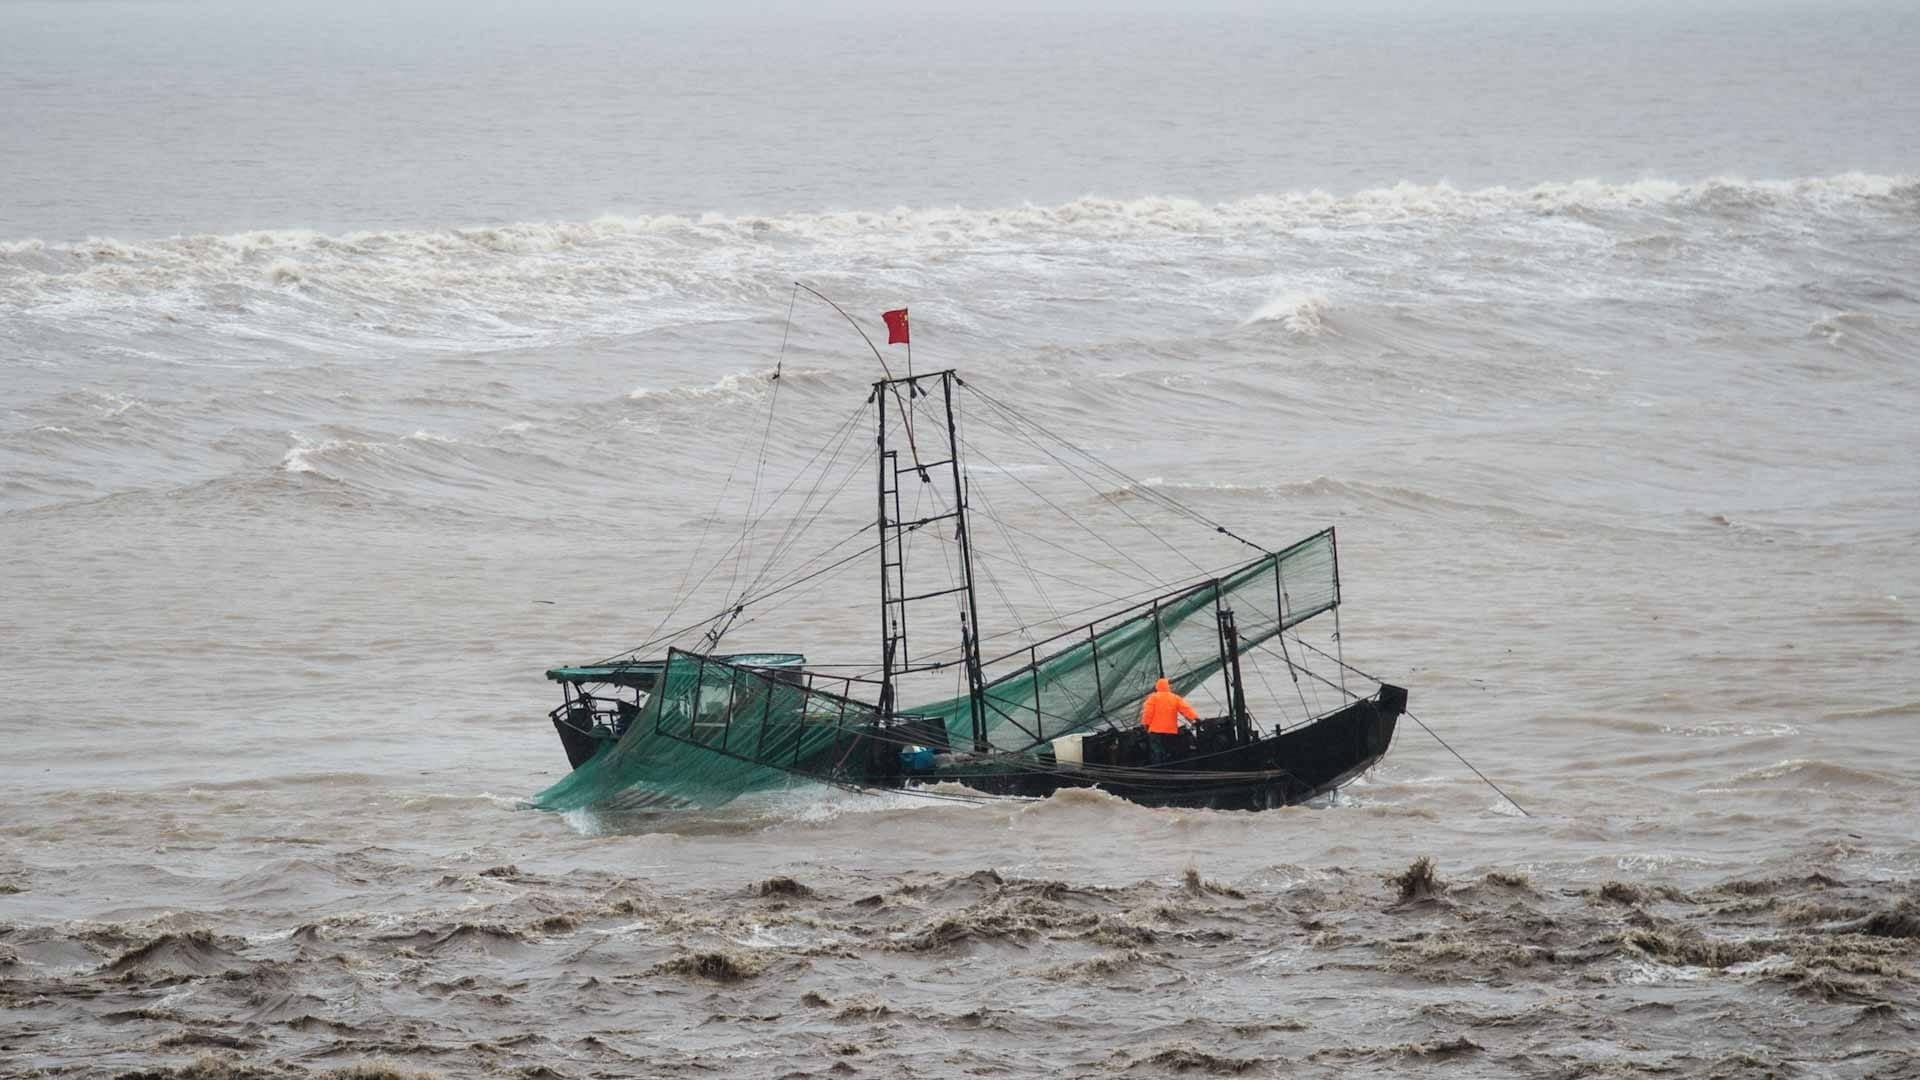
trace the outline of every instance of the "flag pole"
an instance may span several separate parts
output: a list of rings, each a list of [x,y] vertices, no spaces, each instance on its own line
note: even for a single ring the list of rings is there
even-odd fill
[[[858,322],[838,304],[831,299],[805,283],[796,281],[795,285],[825,302],[843,317],[851,325],[867,344],[879,363],[886,378],[891,381],[892,375],[880,351]]]
[[[827,304],[842,316],[857,332],[875,356],[889,385],[893,384],[893,377],[882,355],[869,335],[847,311],[829,297],[803,282],[795,281],[795,286],[806,291]],[[912,424],[912,414],[909,401],[901,401],[903,425],[916,466],[920,461]],[[911,340],[909,334],[909,375],[911,374],[910,359]],[[900,401],[897,388],[893,388],[896,401]],[[915,384],[908,382],[910,392]]]

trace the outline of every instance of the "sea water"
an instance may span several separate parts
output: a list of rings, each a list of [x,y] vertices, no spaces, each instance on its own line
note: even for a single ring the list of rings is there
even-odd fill
[[[1339,5],[768,10],[5,2],[0,21],[0,1074],[283,1075],[359,1066],[451,1076],[778,1075],[1916,1075],[1920,750],[1920,20],[1906,3]],[[880,364],[802,279],[878,332],[880,311],[911,307],[915,371],[947,367],[1120,471],[1085,477],[1030,444],[1000,444],[971,473],[995,520],[980,527],[983,630],[1025,641],[1030,623],[1252,553],[1169,509],[1163,495],[1272,548],[1335,525],[1345,604],[1302,639],[1411,690],[1412,711],[1526,807],[1526,817],[1408,720],[1383,763],[1329,804],[1260,814],[1144,809],[1094,792],[988,805],[797,788],[695,813],[548,815],[521,804],[565,773],[544,668],[602,657],[724,607],[764,566],[812,477],[802,467],[860,411]],[[859,560],[730,628],[726,646],[877,663],[875,565]],[[816,519],[781,574],[871,518],[870,430],[859,427]],[[1248,690],[1257,717],[1311,704],[1280,671]]]

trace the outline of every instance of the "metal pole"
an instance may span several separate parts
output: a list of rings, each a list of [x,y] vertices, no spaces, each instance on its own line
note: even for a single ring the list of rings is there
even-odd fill
[[[1346,686],[1346,668],[1343,658],[1344,654],[1343,637],[1341,633],[1339,605],[1340,599],[1339,564],[1336,537],[1332,527],[1328,527],[1329,546],[1332,554],[1334,594],[1333,599],[1333,611],[1335,618],[1336,661],[1340,669],[1340,688],[1344,697],[1351,697]]]
[[[1217,611],[1224,668],[1229,678],[1229,707],[1233,715],[1233,726],[1241,742],[1251,741],[1251,718],[1246,705],[1244,679],[1240,663],[1239,638],[1233,612],[1230,608],[1218,607]]]
[[[1033,690],[1035,714],[1035,731],[1044,735],[1044,724],[1041,693],[1039,663],[1037,652],[1037,644],[1030,644],[1029,650],[1030,654],[1029,670],[1033,685]]]
[[[697,659],[694,692],[690,705],[688,721],[688,736],[690,740],[698,741],[699,705],[704,682],[704,670],[706,662],[704,656]]]
[[[888,577],[888,527],[886,502],[889,464],[886,446],[887,426],[886,397],[887,385],[884,381],[874,384],[874,396],[877,403],[878,427],[878,462],[877,521],[880,537],[880,595],[883,661],[878,713],[883,718],[891,713],[893,708],[893,662],[894,642],[890,623],[891,607]]]
[[[979,618],[968,528],[966,489],[960,466],[960,451],[952,401],[953,372],[949,370],[940,374],[944,408],[949,439],[949,467],[955,490],[957,533],[966,599],[966,609],[963,615],[963,646],[969,684],[969,695],[976,751],[988,750],[983,681],[981,672],[978,639]]]
[[[1104,696],[1103,679],[1099,659],[1098,637],[1090,623],[1087,628],[1091,657],[1092,666],[1095,676],[1096,703],[1102,720],[1105,720],[1107,713]]]
[[[729,677],[728,697],[726,707],[726,713],[720,745],[724,753],[730,736],[731,723],[737,704],[739,668],[730,666]]]
[[[1151,613],[1156,654],[1156,662],[1160,677],[1165,677],[1166,671],[1163,652],[1161,619],[1158,598],[1153,603]]]

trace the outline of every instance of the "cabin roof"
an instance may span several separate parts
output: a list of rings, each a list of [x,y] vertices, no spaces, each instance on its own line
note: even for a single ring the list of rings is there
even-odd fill
[[[657,681],[666,664],[665,659],[651,659],[563,666],[548,669],[545,676],[552,681],[570,683],[604,683],[648,689]],[[805,655],[792,653],[757,652],[715,656],[714,659],[741,666],[769,668],[795,668],[805,665]]]

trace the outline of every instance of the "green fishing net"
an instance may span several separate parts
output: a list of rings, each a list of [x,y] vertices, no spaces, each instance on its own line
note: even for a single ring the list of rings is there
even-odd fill
[[[622,738],[533,800],[544,809],[665,805],[719,806],[743,794],[805,782],[861,784],[906,741],[901,732],[944,730],[951,748],[975,748],[974,713],[967,695],[896,711],[910,724],[890,741],[876,737],[877,707],[855,696],[871,687],[849,678],[746,665],[673,650],[645,707]],[[1034,755],[1054,737],[1091,730],[1110,719],[1121,726],[1135,724],[1140,702],[1163,674],[1184,694],[1220,672],[1228,649],[1243,653],[1340,603],[1334,534],[1330,529],[1216,578],[1148,601],[1055,638],[983,662],[986,741],[989,749],[1012,755]],[[1231,610],[1238,640],[1224,644],[1217,611]]]

